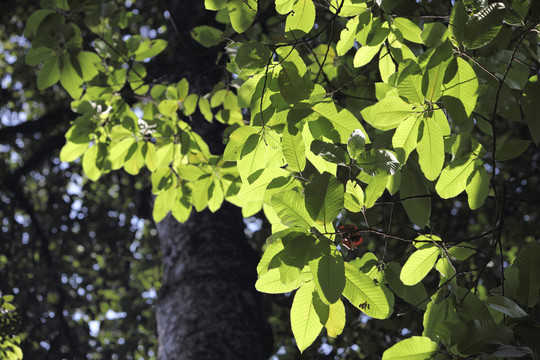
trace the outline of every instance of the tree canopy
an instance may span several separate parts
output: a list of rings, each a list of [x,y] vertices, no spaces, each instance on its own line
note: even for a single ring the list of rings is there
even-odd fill
[[[126,192],[125,209],[111,217],[124,224],[129,203],[140,203],[129,189],[148,187],[155,199],[150,213],[157,223],[169,213],[179,222],[185,222],[193,211],[218,211],[226,201],[240,207],[245,218],[261,217],[270,225],[257,273],[256,290],[270,295],[276,357],[282,359],[325,353],[330,358],[439,359],[500,357],[537,359],[540,355],[540,235],[539,220],[540,71],[540,3],[536,0],[491,1],[327,0],[204,0],[210,20],[185,34],[207,49],[199,55],[210,59],[221,74],[208,92],[184,78],[173,82],[151,64],[170,55],[170,45],[165,37],[170,12],[161,10],[147,17],[132,1],[43,0],[26,20],[20,44],[26,56],[12,65],[32,68],[36,88],[15,101],[72,107],[74,115],[68,120],[59,116],[53,120],[70,126],[48,136],[66,137],[56,161],[77,174],[89,197],[119,199]],[[207,142],[197,129],[199,120],[223,124],[223,152]],[[141,277],[124,291],[155,291],[156,285],[147,282],[148,273],[160,273],[153,260],[132,271]],[[129,242],[110,245],[94,236],[93,244],[124,262],[131,256]],[[150,330],[143,325],[125,337],[147,354],[154,340],[136,341]],[[158,257],[141,225],[131,224],[147,254]],[[106,293],[104,273],[95,285],[96,299],[125,295]],[[39,226],[28,199],[20,205],[33,226]],[[75,261],[87,251],[69,243]],[[6,174],[17,187],[16,163]],[[45,259],[61,243],[40,249]],[[139,310],[148,312],[154,297],[148,296]],[[2,232],[16,231],[17,224],[3,224]],[[81,307],[81,315],[93,312],[91,302]],[[79,226],[66,219],[65,232]],[[103,216],[92,209],[86,209],[87,216]],[[13,159],[14,150],[7,148],[5,157]],[[2,256],[0,262],[7,265],[14,259]],[[34,175],[26,186],[41,180]],[[23,257],[23,248],[11,254]],[[99,234],[101,228],[83,230]],[[123,279],[119,273],[111,281]]]

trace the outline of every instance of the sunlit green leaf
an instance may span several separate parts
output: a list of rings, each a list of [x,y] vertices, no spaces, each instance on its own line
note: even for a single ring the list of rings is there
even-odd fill
[[[408,258],[401,271],[400,278],[405,285],[415,285],[425,278],[425,277],[433,267],[439,255],[440,250],[436,245],[427,243],[417,250]]]
[[[39,72],[37,78],[37,83],[38,89],[42,90],[53,85],[57,83],[60,78],[60,65],[59,58],[55,56],[50,56],[45,62],[43,66]]]
[[[413,337],[403,340],[394,345],[383,353],[382,360],[418,360],[431,359],[438,349],[437,343],[433,342],[427,337],[413,336]]]
[[[458,122],[462,122],[470,116],[476,105],[479,87],[477,77],[473,68],[464,59],[457,58],[452,60],[446,70],[444,78],[444,90],[442,100],[446,109],[454,120]]]
[[[329,7],[331,12],[335,14],[339,14],[339,16],[348,17],[355,16],[367,10],[366,0],[330,0],[330,5]]]
[[[435,188],[437,192],[442,198],[446,199],[454,197],[460,194],[466,187],[469,177],[475,169],[475,163],[476,157],[473,153],[467,156],[461,157],[456,159],[443,169]]]
[[[468,200],[469,206],[473,211],[481,207],[485,201],[489,193],[490,177],[489,175],[483,166],[481,166],[476,169],[470,181],[466,187],[466,191],[468,196]]]
[[[268,271],[259,277],[255,284],[255,287],[258,291],[271,294],[287,293],[292,291],[296,289],[301,286],[303,282],[301,278],[299,278],[294,282],[284,285],[281,281],[279,268],[275,268]]]
[[[389,316],[392,310],[384,293],[380,286],[376,285],[374,281],[366,275],[361,272],[356,268],[346,262],[345,267],[346,284],[342,294],[349,300],[351,304],[360,309],[367,315],[379,319],[384,319]]]
[[[441,172],[444,162],[444,145],[442,132],[438,125],[432,117],[424,118],[421,128],[421,139],[418,141],[417,150],[419,157],[419,163],[422,171],[428,180],[435,180]]]
[[[313,283],[311,282],[305,284],[296,292],[291,309],[291,328],[298,347],[302,353],[306,348],[312,344],[319,334],[323,327],[316,309],[317,303],[316,294]]]
[[[285,25],[285,35],[291,40],[296,40],[301,38],[310,32],[314,25],[316,12],[314,4],[312,0],[297,0],[293,7],[292,12],[287,17]]]
[[[339,298],[337,302],[329,305],[329,314],[328,319],[325,325],[327,332],[328,336],[333,337],[337,337],[342,333],[346,323],[346,317],[345,308],[343,303]]]
[[[416,113],[412,105],[405,102],[400,98],[396,96],[388,96],[375,104],[364,109],[361,113],[364,119],[365,120],[374,127],[381,130],[390,130],[396,128],[403,122]]]
[[[345,277],[344,262],[341,253],[336,250],[335,246],[328,241],[320,241],[311,248],[309,266],[313,275],[313,279],[318,293],[322,301],[327,304],[332,304],[339,300],[345,286]]]
[[[315,178],[312,182],[305,186],[305,206],[309,214],[313,220],[320,224],[330,224],[338,215],[343,207],[344,199],[343,195],[344,193],[343,185],[331,174],[326,172]]]
[[[402,17],[395,18],[393,23],[401,33],[405,39],[415,43],[422,44],[421,33],[422,35],[422,30],[418,26],[418,25],[414,23],[410,20],[406,18]]]
[[[314,223],[307,211],[304,204],[304,200],[301,194],[291,191],[284,193],[278,193],[273,195],[272,200],[272,206],[283,224],[290,226],[298,226],[304,228],[310,228]]]

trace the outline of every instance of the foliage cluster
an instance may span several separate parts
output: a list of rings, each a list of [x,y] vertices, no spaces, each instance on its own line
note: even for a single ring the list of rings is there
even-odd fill
[[[295,292],[290,313],[291,328],[300,352],[311,346],[325,327],[327,337],[339,337],[346,325],[345,299],[372,319],[388,319],[405,303],[423,315],[423,332],[403,340],[385,350],[383,359],[405,358],[512,357],[539,357],[540,325],[536,317],[540,292],[540,246],[533,234],[507,243],[510,202],[527,203],[518,187],[537,182],[540,117],[536,100],[540,98],[538,37],[540,16],[538,1],[515,0],[510,3],[481,1],[431,2],[336,0],[316,2],[309,0],[205,0],[206,9],[217,12],[215,18],[221,29],[208,25],[195,28],[190,35],[205,47],[224,46],[228,75],[208,94],[194,94],[185,79],[173,84],[147,83],[146,62],[166,49],[166,40],[125,33],[138,18],[122,7],[85,4],[81,1],[46,1],[29,18],[24,34],[33,41],[25,63],[39,67],[37,82],[39,90],[60,84],[73,99],[71,108],[79,114],[67,132],[60,159],[69,163],[81,157],[82,169],[91,181],[120,168],[135,176],[145,167],[151,172],[154,220],[159,221],[169,212],[179,221],[186,221],[192,209],[217,211],[225,200],[241,207],[246,218],[263,211],[273,230],[258,268],[257,289],[268,294]],[[228,126],[224,134],[227,144],[223,154],[212,154],[202,137],[192,130],[191,117],[196,112]],[[346,235],[338,226],[354,223],[359,233],[371,239],[366,252],[349,251],[339,244]],[[464,232],[444,225],[449,217],[463,211],[465,195],[468,207]],[[132,104],[122,97],[127,90],[140,100]],[[92,40],[86,43],[82,34],[91,34]],[[525,169],[511,166],[518,159]]]

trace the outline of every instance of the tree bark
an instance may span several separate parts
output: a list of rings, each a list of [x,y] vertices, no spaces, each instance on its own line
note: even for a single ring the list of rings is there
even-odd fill
[[[268,326],[262,316],[261,305],[261,296],[254,290],[256,259],[256,255],[245,240],[242,223],[237,222],[241,217],[239,209],[229,204],[224,204],[223,208],[213,214],[207,210],[200,213],[194,213],[186,223],[180,224],[169,215],[157,227],[163,254],[163,283],[157,306],[157,315],[159,350],[159,359],[200,359],[211,360],[244,359],[248,360],[267,359],[271,349],[271,335]]]
[[[272,337],[270,329],[262,313],[262,296],[254,288],[258,256],[245,240],[244,227],[240,210],[229,203],[224,203],[221,209],[214,214],[207,210],[200,213],[193,212],[187,222],[180,224],[170,215],[156,225],[162,249],[163,273],[162,288],[158,294],[157,313],[158,339],[159,344],[158,355],[159,360],[179,359],[260,360],[269,358],[272,347]],[[224,73],[216,63],[216,55],[221,49],[204,49],[190,38],[189,32],[194,26],[212,23],[214,14],[204,10],[203,1],[197,0],[167,1],[167,9],[171,15],[169,45],[175,50],[166,57],[158,58],[149,73],[151,77],[176,81],[183,77],[187,78],[191,88],[200,94],[208,93]],[[209,123],[201,117],[194,116],[190,124],[205,140],[213,153],[222,153],[221,126]]]

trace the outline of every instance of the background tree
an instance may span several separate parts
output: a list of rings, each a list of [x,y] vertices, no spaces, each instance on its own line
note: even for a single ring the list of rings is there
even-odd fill
[[[538,357],[538,268],[533,263],[540,254],[536,224],[539,137],[535,99],[538,96],[538,2],[311,1],[205,0],[206,9],[217,12],[189,35],[209,49],[197,55],[185,56],[194,46],[182,27],[203,13],[195,10],[180,22],[170,22],[183,49],[173,53],[174,48],[143,26],[138,36],[136,13],[102,2],[99,12],[78,2],[43,2],[43,9],[33,13],[24,33],[33,43],[25,59],[32,66],[40,63],[37,84],[40,90],[59,83],[74,100],[70,105],[79,115],[67,133],[59,160],[72,161],[81,156],[84,174],[93,181],[121,167],[136,175],[145,166],[151,173],[152,192],[156,196],[152,213],[155,220],[163,220],[159,234],[168,251],[170,233],[206,229],[190,216],[191,209],[213,212],[224,206],[224,199],[241,207],[245,217],[263,212],[271,226],[267,247],[258,267],[258,291],[290,294],[282,298],[271,298],[276,357],[391,358],[408,355],[416,358],[493,357]],[[189,249],[212,248],[193,277],[178,279],[181,284],[207,271],[219,270],[205,279],[220,281],[222,269],[245,269],[232,263],[231,268],[214,265],[221,262],[224,249],[249,267],[249,254],[232,248],[234,243],[211,241],[213,232],[201,236],[204,245],[186,238],[173,242],[182,252],[164,251],[164,298],[178,289],[168,265],[181,266],[202,253]],[[203,119],[225,124],[226,147],[222,155]],[[32,224],[37,223],[31,206],[23,207]],[[177,60],[185,73],[168,70]],[[163,17],[181,14],[171,6]],[[232,330],[246,327],[228,320]],[[161,334],[185,338],[172,330]],[[231,346],[231,354],[248,353]],[[66,334],[71,349],[80,349]],[[207,75],[201,83],[192,74]],[[214,310],[205,302],[198,308]]]

